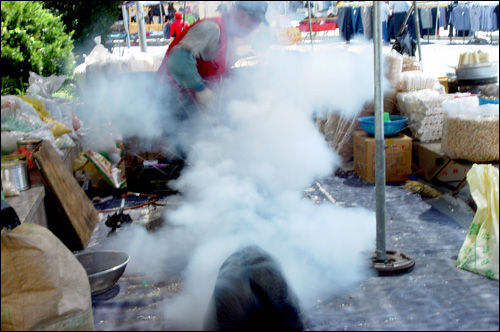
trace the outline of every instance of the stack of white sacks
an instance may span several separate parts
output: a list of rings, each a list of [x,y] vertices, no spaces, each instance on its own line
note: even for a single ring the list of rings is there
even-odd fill
[[[442,106],[443,101],[454,97],[452,95],[440,93],[439,91],[428,89],[416,90],[418,91],[404,92],[397,94],[398,105],[400,109],[400,114],[408,118],[407,124],[414,138],[422,142],[428,142],[437,141],[441,139],[443,128],[443,123],[445,112]]]
[[[442,106],[443,102],[446,100],[470,95],[470,93],[464,93],[446,94],[443,87],[435,77],[424,74],[421,70],[403,72],[400,77],[398,89],[397,100],[401,115],[408,118],[407,126],[409,127],[413,137],[421,142],[431,142],[441,140],[443,129],[443,123],[445,115],[445,111]]]

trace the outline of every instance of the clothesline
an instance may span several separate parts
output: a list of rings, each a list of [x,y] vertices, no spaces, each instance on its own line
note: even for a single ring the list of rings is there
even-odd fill
[[[372,7],[373,5],[373,1],[362,1],[360,2],[344,2],[339,5],[339,7]]]
[[[417,1],[417,6],[420,8],[428,7],[429,8],[444,7],[448,6],[448,1]],[[354,7],[373,6],[373,1],[360,1],[356,2],[344,2],[340,4],[339,3],[339,7]]]
[[[417,7],[420,8],[432,8],[443,7],[447,7],[448,5],[448,1],[437,1],[432,2],[424,1],[417,1]]]

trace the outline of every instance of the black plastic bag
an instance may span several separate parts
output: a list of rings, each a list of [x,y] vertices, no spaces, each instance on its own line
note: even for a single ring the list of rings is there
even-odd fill
[[[417,44],[415,40],[412,38],[410,33],[409,33],[407,28],[405,26],[405,28],[402,33],[397,36],[395,43],[392,48],[402,55],[407,54],[410,56],[415,56],[416,54],[416,48]]]

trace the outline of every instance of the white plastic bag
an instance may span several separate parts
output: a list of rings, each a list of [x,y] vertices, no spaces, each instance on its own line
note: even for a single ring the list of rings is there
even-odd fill
[[[66,78],[65,74],[60,76],[54,75],[49,76],[51,77],[45,77],[37,74],[33,72],[30,72],[29,82],[29,86],[26,91],[28,96],[41,96],[47,98],[52,97],[52,94],[59,89]]]
[[[486,164],[482,165],[474,164],[467,174],[467,179],[471,194],[477,206],[477,210],[466,237],[459,253],[456,264],[459,268],[483,275],[489,278],[499,280],[499,169],[490,164]]]

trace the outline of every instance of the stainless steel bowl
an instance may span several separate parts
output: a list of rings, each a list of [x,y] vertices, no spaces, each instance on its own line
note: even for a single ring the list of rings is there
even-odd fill
[[[118,251],[92,251],[88,252],[75,254],[75,256],[84,268],[87,274],[91,288],[91,294],[95,295],[103,293],[111,289],[117,282],[124,272],[130,256],[127,253]]]
[[[498,78],[498,62],[490,62],[486,63],[481,63],[467,64],[461,65],[456,67],[456,74],[457,80],[470,80],[477,79],[494,78]]]

